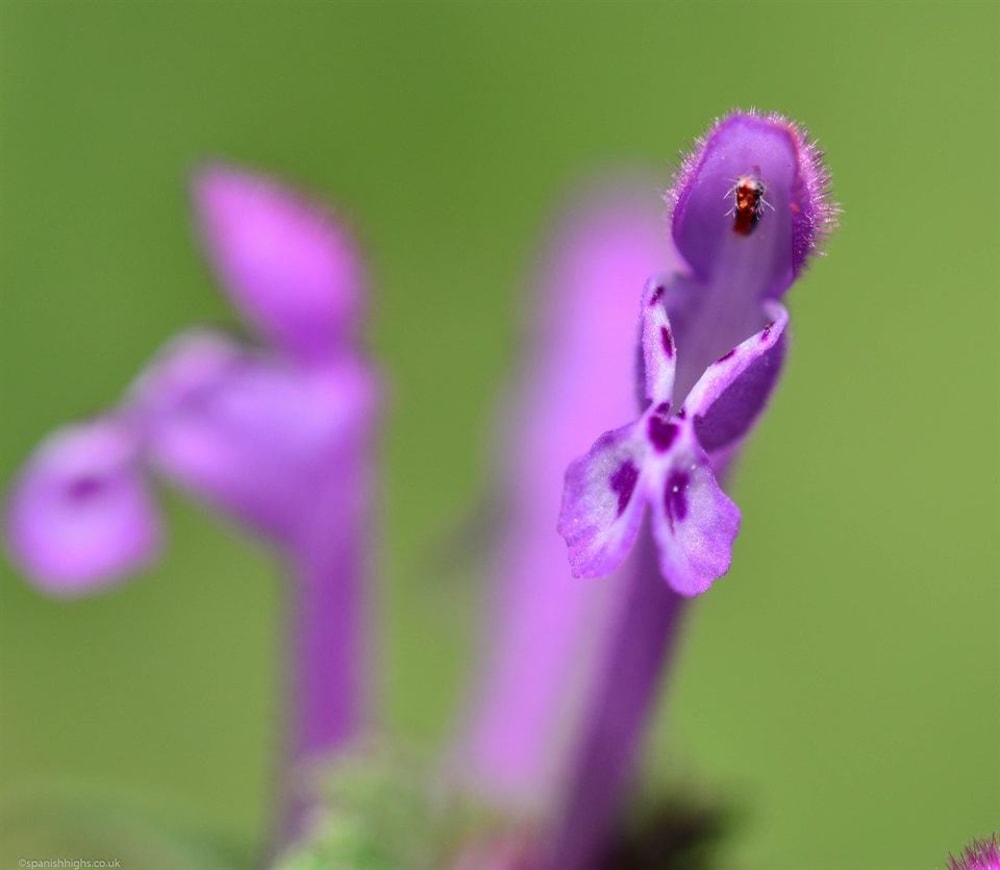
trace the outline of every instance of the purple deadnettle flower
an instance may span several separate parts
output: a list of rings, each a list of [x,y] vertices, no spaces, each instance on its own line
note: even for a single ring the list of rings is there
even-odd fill
[[[651,710],[687,597],[701,594],[728,570],[741,513],[719,485],[777,382],[784,356],[787,315],[779,302],[835,222],[836,208],[827,200],[827,176],[818,151],[797,125],[780,116],[737,111],[718,122],[684,162],[669,195],[671,237],[686,267],[648,282],[639,307],[638,386],[625,380],[616,389],[639,398],[639,420],[601,435],[588,453],[568,466],[559,529],[568,546],[570,567],[578,577],[599,577],[625,566],[623,604],[605,650],[566,793],[561,819],[553,832],[549,866],[563,870],[585,870],[600,862],[644,724]],[[647,503],[651,522],[642,523]]]
[[[378,393],[371,368],[354,345],[364,288],[360,259],[350,238],[328,213],[269,180],[218,165],[198,175],[193,189],[206,249],[228,295],[269,346],[248,347],[208,331],[193,331],[176,338],[140,375],[119,408],[100,421],[69,428],[49,439],[28,463],[11,496],[8,526],[11,552],[43,590],[65,595],[93,591],[152,561],[158,539],[157,520],[143,479],[151,470],[203,500],[274,546],[295,578],[291,588],[289,743],[282,787],[288,793],[279,842],[293,837],[301,828],[305,803],[296,794],[295,773],[303,766],[355,736],[365,718],[365,589],[371,450]]]
[[[641,304],[640,337],[645,410],[638,422],[603,435],[588,454],[569,467],[559,530],[568,543],[570,563],[577,577],[603,576],[621,564],[638,535],[645,501],[650,503],[663,576],[674,589],[685,595],[700,594],[729,568],[731,548],[739,527],[739,511],[718,486],[712,467],[723,467],[764,407],[779,375],[784,352],[783,331],[788,316],[775,300],[785,292],[832,219],[832,210],[824,196],[825,177],[816,153],[798,129],[782,118],[736,113],[718,124],[684,165],[671,194],[673,239],[690,269],[650,283]]]
[[[948,870],[1000,870],[1000,841],[996,833],[987,840],[975,840],[966,848],[961,856],[957,858],[951,857],[949,861]]]
[[[195,200],[208,256],[231,299],[272,346],[273,354],[235,353],[200,348],[169,355],[138,390],[151,424],[150,450],[155,466],[171,479],[240,520],[276,545],[295,578],[290,609],[291,675],[286,819],[277,845],[295,838],[304,827],[306,802],[296,794],[295,775],[305,765],[347,741],[363,726],[366,705],[365,587],[371,460],[377,393],[369,364],[359,355],[352,341],[361,318],[365,289],[362,264],[352,239],[324,209],[266,179],[217,165],[195,179]],[[207,376],[189,381],[191,367]]]

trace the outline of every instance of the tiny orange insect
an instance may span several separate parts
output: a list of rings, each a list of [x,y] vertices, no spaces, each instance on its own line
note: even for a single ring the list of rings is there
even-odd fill
[[[744,236],[749,236],[757,225],[763,213],[764,207],[773,208],[764,198],[766,189],[759,177],[759,170],[754,166],[754,174],[743,175],[736,179],[732,188],[727,192],[726,197],[733,197],[734,205],[726,216],[733,216],[733,231]]]

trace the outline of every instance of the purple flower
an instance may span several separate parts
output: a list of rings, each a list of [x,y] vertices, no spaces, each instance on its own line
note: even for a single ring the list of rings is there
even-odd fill
[[[264,537],[286,546],[297,543],[330,493],[371,427],[376,394],[369,367],[349,342],[363,294],[358,261],[346,233],[323,212],[267,179],[216,166],[196,178],[195,191],[210,260],[216,265],[226,291],[266,339],[274,337],[274,350],[246,347],[210,331],[191,331],[172,341],[140,375],[122,403],[107,418],[85,427],[75,426],[51,438],[28,463],[12,495],[9,524],[12,551],[32,577],[50,591],[69,583],[78,594],[150,562],[157,538],[155,514],[143,482],[143,473],[152,468]]]
[[[949,857],[949,870],[1000,870],[1000,841],[997,834],[993,834],[989,839],[975,840],[967,847],[959,858]]]
[[[574,575],[593,577],[625,565],[621,609],[609,634],[559,822],[552,833],[549,867],[571,870],[593,867],[602,854],[683,613],[683,597],[702,593],[728,569],[741,514],[719,485],[776,384],[784,357],[787,315],[779,302],[833,225],[837,210],[826,197],[827,176],[818,152],[796,125],[779,116],[737,112],[718,122],[684,162],[669,195],[671,237],[686,267],[647,284],[640,306],[637,390],[627,381],[617,387],[621,394],[639,395],[639,421],[601,436],[588,454],[568,466],[560,524]],[[651,504],[651,523],[642,524],[646,503]]]
[[[650,503],[661,572],[675,590],[685,595],[700,594],[729,569],[732,545],[739,528],[739,511],[718,485],[714,470],[725,466],[761,411],[780,374],[787,314],[774,300],[785,292],[833,221],[834,210],[823,194],[827,180],[814,147],[808,144],[794,125],[779,117],[737,113],[719,123],[684,164],[669,198],[673,206],[672,237],[690,269],[649,284],[641,304],[641,367],[646,408],[638,422],[604,434],[586,456],[569,466],[559,530],[569,546],[569,558],[575,577],[603,576],[620,565],[638,536],[646,502]]]
[[[102,420],[58,432],[30,459],[11,496],[8,524],[11,552],[42,590],[76,595],[98,589],[151,562],[158,538],[156,516],[144,482],[150,471],[184,489],[271,544],[292,572],[288,741],[281,790],[287,793],[279,842],[299,831],[304,803],[296,794],[299,768],[355,736],[366,716],[365,591],[372,439],[378,394],[371,368],[354,344],[364,292],[358,255],[345,231],[322,210],[269,180],[224,167],[212,167],[196,179],[194,190],[208,254],[232,300],[268,345],[247,347],[211,331],[190,331],[177,338],[140,374],[119,407]]]

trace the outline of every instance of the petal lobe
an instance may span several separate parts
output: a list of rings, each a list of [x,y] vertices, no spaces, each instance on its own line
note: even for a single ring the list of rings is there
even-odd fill
[[[570,465],[566,474],[563,501],[557,531],[566,539],[572,573],[577,577],[596,577],[610,573],[623,562],[635,540],[642,519],[644,496],[642,490],[643,444],[634,424],[602,436],[585,456]]]

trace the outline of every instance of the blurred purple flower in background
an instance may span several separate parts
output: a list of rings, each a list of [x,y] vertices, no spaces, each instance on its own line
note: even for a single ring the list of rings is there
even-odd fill
[[[503,409],[501,496],[506,520],[493,570],[496,580],[487,612],[485,659],[454,760],[458,775],[481,800],[521,816],[539,816],[550,810],[567,771],[568,753],[619,590],[614,584],[583,584],[573,579],[566,565],[564,547],[555,530],[565,466],[586,446],[587,433],[605,428],[630,414],[635,400],[617,387],[634,374],[635,287],[678,263],[666,235],[662,205],[653,182],[606,183],[570,205],[565,225],[559,228],[529,300],[533,348],[525,368],[523,388]]]
[[[207,255],[229,297],[268,345],[248,347],[210,331],[192,331],[174,339],[139,377],[122,403],[102,419],[67,428],[48,439],[28,462],[11,495],[8,522],[10,551],[42,590],[59,595],[77,595],[96,590],[150,563],[159,540],[158,522],[145,479],[149,469],[206,502],[276,548],[296,580],[290,588],[288,746],[282,773],[286,804],[279,842],[297,834],[304,806],[295,781],[303,763],[321,757],[354,736],[364,720],[366,703],[365,598],[371,477],[371,449],[378,395],[373,372],[355,345],[365,291],[359,254],[341,226],[323,209],[256,175],[218,166],[198,175],[193,191]]]

